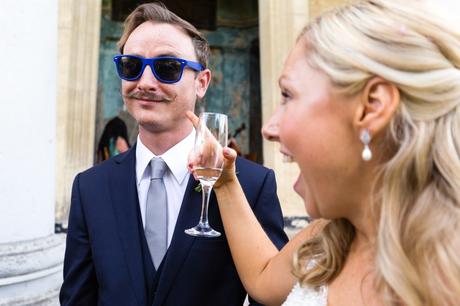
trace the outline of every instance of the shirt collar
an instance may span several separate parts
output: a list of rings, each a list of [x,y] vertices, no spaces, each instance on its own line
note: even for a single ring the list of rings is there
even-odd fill
[[[167,151],[161,155],[157,156],[150,151],[141,141],[139,136],[137,137],[136,154],[136,172],[137,184],[139,185],[150,162],[153,157],[160,157],[165,161],[169,169],[178,183],[182,184],[183,180],[187,177],[188,171],[187,167],[188,163],[188,152],[190,152],[193,147],[195,136],[195,129],[192,129],[192,132],[186,137]]]

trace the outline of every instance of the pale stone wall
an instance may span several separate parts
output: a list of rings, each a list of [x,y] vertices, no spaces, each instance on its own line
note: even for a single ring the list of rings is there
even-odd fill
[[[101,1],[89,0],[59,0],[58,41],[59,45],[58,70],[57,139],[56,195],[56,222],[61,223],[66,223],[70,204],[71,187],[73,179],[77,173],[93,165],[97,83],[101,6]]]
[[[317,16],[323,12],[327,10],[348,2],[352,2],[352,0],[310,0],[310,18],[313,18]]]
[[[262,101],[263,123],[267,122],[279,103],[280,99],[280,92],[278,86],[278,81],[284,62],[298,35],[311,17],[321,12],[344,2],[340,0],[288,0],[259,0],[259,18],[261,65],[261,81]],[[279,145],[268,141],[263,141],[265,166],[275,169],[278,185],[278,194],[282,205],[283,213],[286,217],[297,216],[305,216],[306,214],[303,202],[293,190],[292,186],[298,175],[299,171],[297,165],[283,163],[279,150]]]
[[[279,103],[280,99],[280,92],[278,86],[278,80],[285,60],[296,39],[297,35],[308,20],[308,1],[263,0],[259,0],[259,18],[260,40],[262,108],[262,123],[267,122],[271,115],[275,110]],[[292,191],[292,185],[298,174],[298,170],[296,165],[283,163],[278,144],[264,140],[264,161],[266,166],[275,170],[278,186],[278,193],[282,206],[284,216],[301,215],[305,215],[305,211],[301,199]]]

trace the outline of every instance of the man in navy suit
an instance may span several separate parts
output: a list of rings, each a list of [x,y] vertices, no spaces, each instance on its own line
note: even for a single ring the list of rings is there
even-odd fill
[[[119,43],[121,55],[114,58],[118,73],[122,81],[122,94],[129,113],[135,118],[139,125],[139,135],[136,144],[130,150],[77,175],[73,185],[64,267],[64,280],[60,294],[61,305],[182,306],[242,306],[246,294],[233,263],[215,198],[211,198],[209,217],[212,227],[223,234],[217,238],[201,238],[187,235],[183,231],[196,225],[200,214],[201,194],[195,190],[197,183],[187,170],[187,156],[193,145],[194,129],[185,115],[185,111],[194,109],[196,100],[204,97],[211,78],[207,63],[209,48],[207,41],[193,26],[157,3],[140,5],[127,19],[123,35]],[[276,185],[273,171],[240,158],[237,163],[239,179],[251,206],[265,230],[279,249],[287,242],[281,211],[276,193]],[[151,160],[160,158],[167,165],[163,179],[167,200],[165,252],[159,259],[150,253],[156,249],[147,236],[146,225],[151,226],[147,212],[150,204],[150,174]]]

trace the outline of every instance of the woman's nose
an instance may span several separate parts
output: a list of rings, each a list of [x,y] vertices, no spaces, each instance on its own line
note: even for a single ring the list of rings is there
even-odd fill
[[[263,137],[269,141],[274,141],[279,142],[279,127],[276,112],[262,128],[261,132],[262,132]]]

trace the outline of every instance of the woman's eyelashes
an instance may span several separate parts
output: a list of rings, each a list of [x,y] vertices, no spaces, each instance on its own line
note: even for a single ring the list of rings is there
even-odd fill
[[[281,93],[281,105],[284,105],[285,104],[290,100],[291,96],[287,91],[282,90]]]

